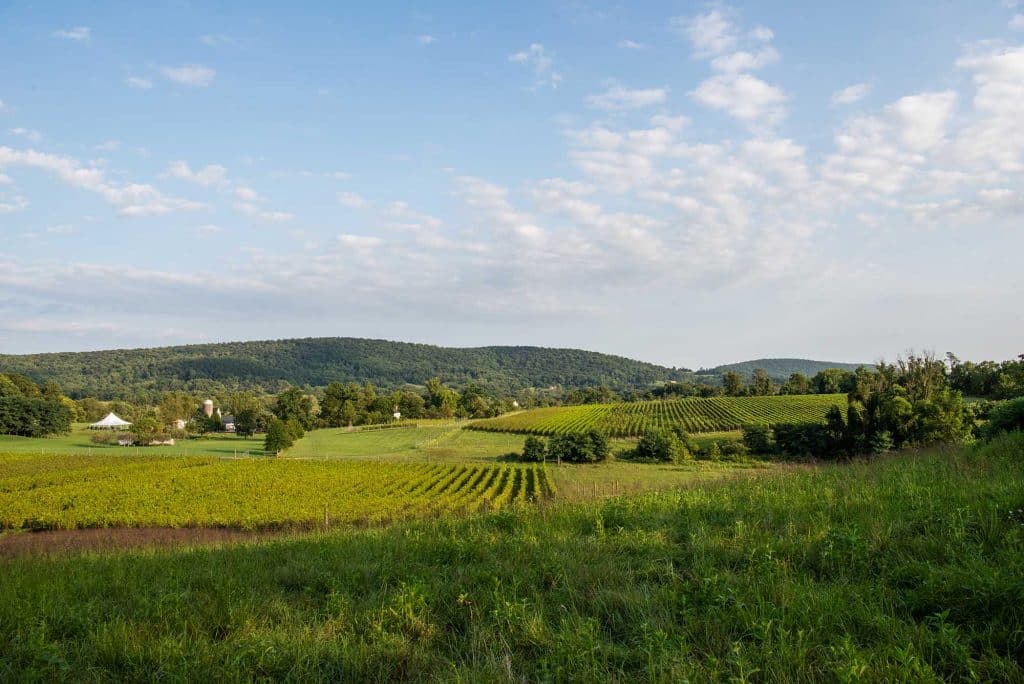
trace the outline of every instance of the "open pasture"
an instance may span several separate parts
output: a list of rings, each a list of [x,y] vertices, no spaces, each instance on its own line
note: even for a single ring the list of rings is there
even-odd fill
[[[0,455],[0,529],[68,529],[98,527],[230,527],[249,529],[322,526],[326,517],[330,524],[375,524],[418,517],[497,509],[553,496],[556,489],[543,466],[430,464],[262,459],[236,460],[197,458]]]
[[[476,421],[466,427],[471,430],[537,434],[551,436],[595,429],[615,437],[637,437],[650,429],[679,427],[689,432],[708,432],[736,430],[745,425],[793,422],[822,422],[828,409],[835,405],[846,406],[846,395],[790,395],[785,396],[689,398],[670,400],[541,408],[496,418]]]
[[[1021,438],[1017,435],[985,448],[906,453],[852,464],[805,467],[666,492],[540,507],[523,506],[486,516],[416,520],[379,530],[353,529],[216,548],[0,559],[0,680],[135,680],[482,681],[1024,681],[1024,635]],[[345,469],[351,463],[310,464]]]

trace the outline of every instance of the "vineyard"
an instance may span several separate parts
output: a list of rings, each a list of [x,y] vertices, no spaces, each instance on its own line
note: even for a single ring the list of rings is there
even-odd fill
[[[846,395],[831,395],[803,395],[781,396],[689,398],[673,400],[542,408],[502,417],[474,422],[465,428],[473,430],[558,435],[597,429],[613,437],[638,437],[648,429],[680,427],[689,432],[702,432],[734,430],[746,425],[794,422],[823,422],[827,410],[834,405],[845,406]]]
[[[98,527],[231,527],[249,529],[322,526],[326,519],[329,524],[376,524],[419,517],[499,509],[555,496],[555,485],[542,466],[501,465],[401,464],[358,462],[279,460],[221,460],[210,458],[47,456],[0,455],[0,529],[68,529]]]

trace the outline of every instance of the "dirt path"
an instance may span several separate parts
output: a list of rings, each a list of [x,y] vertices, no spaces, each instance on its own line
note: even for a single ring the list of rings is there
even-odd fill
[[[258,532],[219,528],[96,528],[98,529],[55,530],[35,532],[19,531],[0,533],[0,559],[34,555],[72,555],[78,553],[153,548],[166,548],[228,544],[282,536],[282,532]]]

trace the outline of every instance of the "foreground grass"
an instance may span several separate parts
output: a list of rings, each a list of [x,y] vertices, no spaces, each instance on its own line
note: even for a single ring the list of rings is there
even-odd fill
[[[1024,439],[1019,434],[981,450],[900,455],[872,463],[812,468],[662,493],[567,505],[216,549],[8,560],[0,564],[0,679],[227,680],[258,678],[306,680],[640,680],[833,681],[1024,680],[1024,514],[1011,512],[1024,507]]]

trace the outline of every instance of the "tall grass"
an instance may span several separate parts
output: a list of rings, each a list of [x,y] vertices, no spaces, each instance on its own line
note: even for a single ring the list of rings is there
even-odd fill
[[[810,468],[663,493],[307,537],[227,548],[10,560],[0,566],[0,679],[324,679],[671,681],[693,680],[790,681],[1024,680],[1024,459],[1024,436],[1016,434],[975,449],[902,454],[873,462]]]

